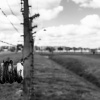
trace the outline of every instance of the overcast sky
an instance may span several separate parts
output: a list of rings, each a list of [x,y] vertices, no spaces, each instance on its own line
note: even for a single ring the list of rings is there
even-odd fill
[[[40,17],[35,20],[34,21],[33,25],[36,24],[38,24],[37,32],[35,40],[35,44],[38,45],[49,46],[47,45],[54,46],[59,46],[82,47],[86,47],[95,48],[100,47],[100,0],[29,0],[30,5],[32,5],[32,8],[30,8],[30,15],[32,15],[35,13],[40,13]],[[23,22],[23,18],[21,13],[20,10],[21,6],[20,5],[20,0],[2,0],[0,4],[0,8],[7,14],[7,18],[3,15],[1,11],[0,12],[0,40],[1,40],[14,44],[20,43],[21,40],[22,42],[22,37],[19,36],[23,34],[23,26],[19,24]],[[8,20],[8,19],[13,23],[18,30],[20,32],[18,32],[15,30],[14,29]],[[10,9],[11,8],[14,13],[16,15],[13,15],[10,10]],[[45,27],[46,31],[42,31]],[[0,43],[0,45],[4,45],[5,44]],[[9,9],[8,3],[10,6],[10,7]]]

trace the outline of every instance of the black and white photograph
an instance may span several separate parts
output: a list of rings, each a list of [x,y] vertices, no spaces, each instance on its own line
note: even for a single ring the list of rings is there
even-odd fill
[[[0,5],[0,100],[100,100],[100,0],[1,0]]]

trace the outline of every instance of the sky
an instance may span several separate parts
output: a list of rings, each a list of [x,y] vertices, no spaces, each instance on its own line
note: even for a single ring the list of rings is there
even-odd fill
[[[34,15],[35,13],[39,13],[40,15],[40,17],[33,20],[33,27],[36,23],[38,26],[39,27],[32,32],[37,31],[37,33],[35,35],[35,45],[42,46],[59,46],[80,47],[99,48],[100,46],[100,0],[29,0],[29,4],[33,7],[30,8],[30,16]],[[23,34],[23,25],[19,24],[23,22],[23,17],[21,11],[20,13],[21,6],[20,4],[21,0],[2,0],[1,4],[0,2],[0,7],[2,11],[4,11],[7,16],[7,17],[4,16],[0,10],[0,40],[10,43],[15,44],[21,43],[23,41],[23,37],[20,36]],[[10,23],[10,21],[12,22],[17,29],[16,31]],[[7,45],[5,44],[0,42],[0,45]],[[11,9],[12,11],[14,13],[11,13]],[[46,31],[43,30],[45,29]]]

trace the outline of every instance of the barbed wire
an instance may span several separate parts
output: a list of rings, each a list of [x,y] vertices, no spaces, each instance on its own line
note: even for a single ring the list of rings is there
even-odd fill
[[[23,58],[24,61],[28,59],[32,54],[33,53],[29,53],[29,55]]]
[[[8,0],[6,0],[8,6],[11,12],[15,17],[16,15],[16,17],[20,22],[20,20],[17,16],[13,11],[11,8],[11,7],[8,2]],[[19,24],[20,24],[20,23],[19,22]]]
[[[20,33],[16,27],[14,25],[8,18],[5,12],[0,8],[0,9],[2,13],[7,19],[7,21],[8,19],[10,23],[17,32]]]
[[[1,40],[0,41],[1,42],[7,44],[14,46],[16,45],[6,42],[5,42]]]

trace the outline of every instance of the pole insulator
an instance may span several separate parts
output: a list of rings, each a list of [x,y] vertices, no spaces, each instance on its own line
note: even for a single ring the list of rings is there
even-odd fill
[[[19,24],[24,25],[24,23],[21,23]]]
[[[21,35],[22,38],[24,35]]]
[[[37,33],[36,32],[36,30],[33,34],[32,32],[32,35]]]
[[[28,6],[31,7],[33,6]]]
[[[24,8],[21,8],[21,12],[24,12]]]
[[[35,18],[40,16],[39,12],[38,14],[35,14],[31,17],[30,18],[31,20],[35,19]]]

